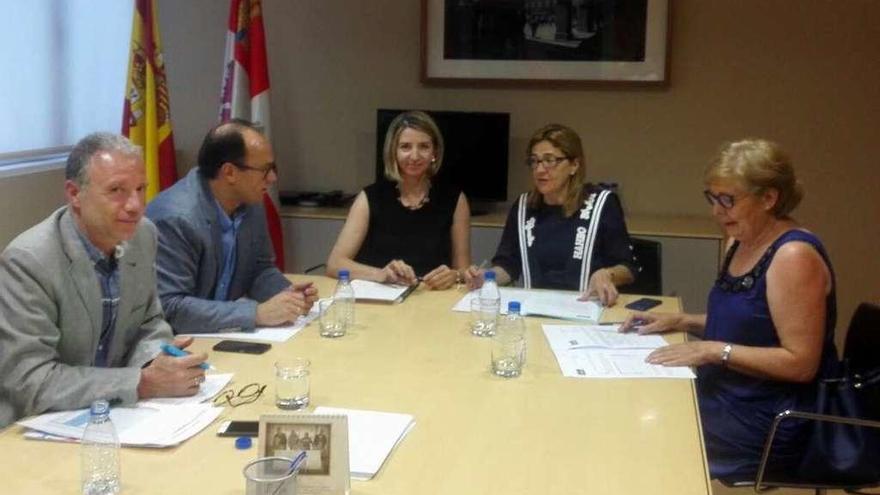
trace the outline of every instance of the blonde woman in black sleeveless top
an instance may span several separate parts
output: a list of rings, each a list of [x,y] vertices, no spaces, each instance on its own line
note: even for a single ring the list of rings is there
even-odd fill
[[[401,114],[389,126],[383,151],[386,180],[367,186],[357,197],[327,262],[327,275],[335,277],[342,268],[350,271],[352,278],[412,285],[419,279],[430,289],[447,289],[462,279],[462,272],[470,265],[469,208],[466,197],[459,189],[432,181],[441,166],[443,154],[442,136],[433,120],[423,112],[414,111]]]

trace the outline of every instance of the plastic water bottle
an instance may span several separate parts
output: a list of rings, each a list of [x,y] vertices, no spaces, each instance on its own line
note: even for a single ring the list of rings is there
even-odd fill
[[[490,270],[484,273],[484,282],[482,286],[479,290],[478,296],[480,301],[481,311],[485,314],[498,314],[500,307],[500,293],[496,281],[496,275],[494,271]],[[485,322],[485,332],[488,336],[494,334],[495,330],[496,324],[489,322]]]
[[[109,403],[105,400],[97,400],[91,405],[89,422],[83,432],[81,451],[81,457],[82,495],[115,495],[119,493],[121,488],[119,453],[120,445],[117,433],[109,415],[110,410]]]
[[[494,374],[507,378],[514,378],[520,376],[525,362],[525,323],[520,314],[520,303],[516,301],[510,301],[508,308],[508,314],[500,319],[494,336],[492,340],[491,367]]]
[[[504,331],[511,335],[522,338],[522,364],[525,366],[527,350],[527,342],[525,321],[521,313],[521,303],[517,301],[510,301],[508,304],[508,314],[502,318],[500,325],[504,327]]]
[[[346,331],[350,330],[353,326],[355,321],[355,294],[350,282],[350,274],[348,270],[340,270],[338,274],[338,282],[333,296],[334,304],[340,305],[339,312],[343,315],[342,320],[343,325]]]

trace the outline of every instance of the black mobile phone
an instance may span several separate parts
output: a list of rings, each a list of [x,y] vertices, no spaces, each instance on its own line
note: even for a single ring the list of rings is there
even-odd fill
[[[224,421],[221,424],[217,432],[217,436],[234,437],[246,436],[253,437],[258,437],[259,423],[258,421]]]
[[[625,308],[638,311],[646,311],[663,303],[661,300],[649,298],[640,298],[630,303],[625,305]]]
[[[253,354],[263,354],[271,348],[271,344],[241,341],[227,340],[223,340],[213,346],[212,350],[223,352],[229,352]]]

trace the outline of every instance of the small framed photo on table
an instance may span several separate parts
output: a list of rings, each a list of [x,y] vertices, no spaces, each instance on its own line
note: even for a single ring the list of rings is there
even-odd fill
[[[315,494],[344,495],[350,491],[350,482],[348,428],[347,417],[339,415],[318,415],[306,413],[279,414],[261,415],[259,422],[259,438],[258,445],[260,457],[283,457],[293,459],[301,452],[307,452],[306,459],[300,468],[297,478],[297,494]]]

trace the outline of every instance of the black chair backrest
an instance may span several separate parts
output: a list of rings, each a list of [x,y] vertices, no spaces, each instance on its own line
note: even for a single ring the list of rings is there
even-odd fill
[[[880,305],[864,302],[858,306],[850,322],[844,346],[844,358],[853,372],[860,373],[875,369],[880,368]]]
[[[633,252],[639,272],[635,274],[636,278],[635,282],[626,286],[621,287],[620,292],[630,294],[659,295],[663,295],[661,269],[662,247],[659,242],[633,237],[631,241]]]

